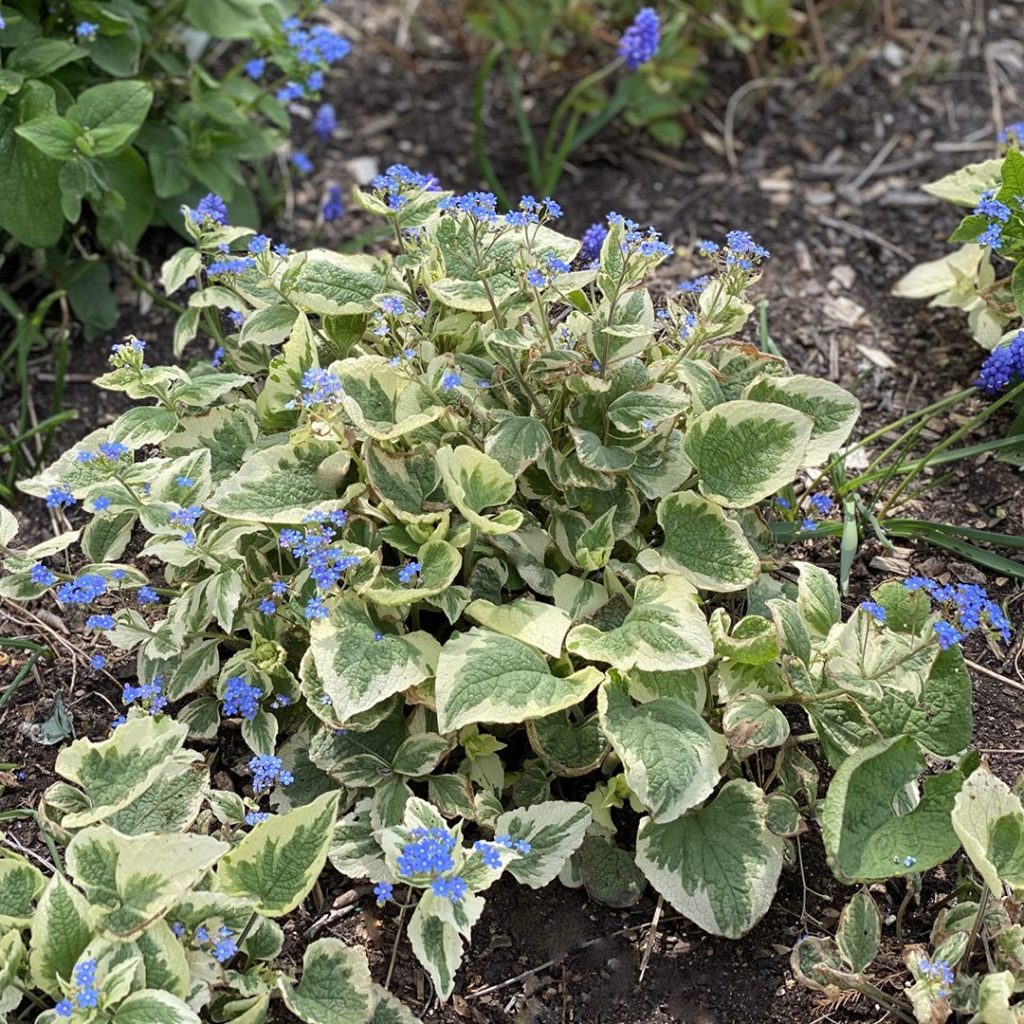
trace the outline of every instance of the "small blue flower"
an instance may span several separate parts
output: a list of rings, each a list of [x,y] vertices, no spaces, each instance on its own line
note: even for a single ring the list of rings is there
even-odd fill
[[[80,40],[93,41],[96,37],[100,27],[98,24],[83,20],[75,26],[75,36]]]
[[[54,509],[70,506],[75,504],[75,499],[69,486],[65,485],[56,485],[51,487],[46,497],[46,507]]]
[[[264,615],[273,615],[276,611],[276,604],[271,598],[264,598],[259,602],[258,611]]]
[[[462,385],[462,375],[455,371],[447,371],[441,379],[441,387],[442,391],[450,391]]]
[[[260,754],[251,758],[248,763],[248,768],[253,777],[252,783],[254,792],[260,792],[270,789],[275,782],[283,786],[291,784],[294,780],[292,773],[284,769],[281,758],[272,755]]]
[[[938,639],[941,650],[947,650],[958,643],[963,639],[963,635],[954,627],[949,623],[942,619],[934,624],[933,628]]]
[[[195,482],[194,478],[182,475],[175,478],[175,482],[178,487],[187,488],[191,488],[195,486]]]
[[[263,58],[252,58],[244,66],[244,71],[247,76],[254,81],[260,80],[266,68],[266,60]]]
[[[34,584],[48,587],[53,585],[57,580],[57,576],[47,567],[41,563],[36,563],[30,571],[30,579]]]
[[[141,605],[148,605],[158,603],[160,599],[155,589],[147,585],[142,585],[137,592],[137,602]]]
[[[245,816],[245,823],[251,827],[262,823],[268,820],[271,816],[269,812],[257,811],[249,811]]]
[[[171,924],[172,933],[177,937],[180,938],[184,936],[186,931],[184,924],[180,921],[176,921]]]
[[[378,906],[383,906],[385,903],[393,898],[393,884],[388,882],[379,882],[373,888],[373,892]]]
[[[660,42],[660,23],[656,11],[649,6],[638,10],[633,22],[626,30],[621,37],[618,50],[619,55],[630,69],[635,70],[655,56]]]
[[[225,354],[225,349],[221,346],[217,346],[211,358],[211,365],[214,369],[218,369],[223,365]]]
[[[303,614],[306,619],[312,621],[324,620],[328,617],[329,613],[327,606],[322,599],[315,597],[309,600],[306,606],[303,610]]]
[[[98,653],[91,656],[90,661],[90,667],[97,672],[105,668],[107,663],[107,658],[102,654]]]
[[[1011,384],[1024,379],[1024,330],[1018,332],[1009,342],[993,349],[984,362],[974,385],[992,396],[1005,389]]]
[[[582,262],[587,263],[599,259],[601,249],[608,233],[607,229],[603,223],[595,222],[585,231],[581,239],[581,246],[579,257]]]
[[[292,165],[301,173],[307,175],[311,174],[314,168],[312,162],[306,154],[300,151],[296,151],[291,158]]]
[[[90,629],[109,630],[116,628],[116,621],[110,614],[95,614],[88,617],[86,621],[86,628]]]
[[[329,103],[324,103],[318,109],[312,121],[312,131],[320,138],[326,140],[332,137],[337,125],[337,117],[333,106]]]
[[[259,703],[262,696],[262,691],[260,687],[248,684],[243,676],[232,676],[226,681],[222,707],[223,713],[226,717],[241,717],[247,721],[252,721],[259,710]]]
[[[866,600],[861,602],[859,608],[870,616],[879,623],[885,623],[887,616],[887,610],[879,604],[872,601]]]
[[[231,938],[224,937],[219,939],[214,945],[212,953],[214,959],[222,964],[228,962],[238,951],[237,943]]]
[[[341,188],[338,184],[333,184],[329,187],[327,197],[324,202],[322,208],[322,216],[325,223],[329,223],[339,219],[345,214],[345,207],[342,198]]]
[[[808,518],[804,518],[801,523],[801,528],[803,531],[812,532],[817,530],[818,524],[815,520]]]
[[[822,515],[827,515],[831,513],[835,507],[832,498],[823,492],[818,492],[811,495],[809,499],[809,503],[815,511]]]
[[[248,250],[250,254],[256,255],[264,253],[269,249],[271,242],[270,237],[264,234],[257,234],[248,242]]]
[[[215,193],[209,193],[198,202],[193,218],[201,222],[207,220],[220,225],[226,225],[228,216],[228,211],[223,199]]]
[[[978,244],[990,247],[994,249],[999,249],[1002,245],[1002,224],[997,221],[992,221],[984,231],[979,234],[976,240]]]
[[[404,584],[413,581],[418,574],[422,571],[422,565],[417,561],[405,563],[398,571],[398,581]]]
[[[55,1004],[54,1011],[58,1016],[67,1018],[71,1017],[74,1009],[72,1002],[68,998],[63,998]]]

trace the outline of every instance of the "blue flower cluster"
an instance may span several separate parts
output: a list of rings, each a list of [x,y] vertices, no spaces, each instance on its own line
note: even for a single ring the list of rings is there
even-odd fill
[[[719,261],[727,268],[734,268],[744,271],[753,271],[761,261],[770,257],[770,252],[755,242],[748,232],[737,230],[727,232],[724,246],[709,240],[701,241],[698,245],[699,252],[707,258]]]
[[[245,818],[245,823],[251,827],[262,823],[268,820],[271,816],[269,812],[257,811],[253,810],[246,813]]]
[[[398,569],[397,575],[399,583],[406,584],[415,581],[416,576],[422,571],[422,566],[420,562],[416,561],[406,563]]]
[[[186,212],[190,219],[203,226],[216,225],[223,226],[227,224],[228,216],[228,209],[223,199],[215,193],[207,193],[199,202],[194,210],[186,208]]]
[[[400,875],[411,878],[426,875],[440,875],[454,869],[455,863],[452,853],[457,844],[456,838],[447,829],[418,827],[411,830],[410,839],[403,847],[397,858],[397,865]]]
[[[75,504],[75,499],[69,486],[65,485],[55,485],[49,489],[46,499],[46,507],[53,509],[71,506]]]
[[[303,531],[292,528],[282,529],[279,539],[279,545],[308,567],[311,576],[321,594],[325,594],[340,582],[348,572],[361,564],[360,555],[346,554],[333,543],[337,535],[337,531],[348,522],[348,513],[343,510],[336,510],[330,513],[319,511],[308,514],[305,518],[310,525]],[[314,597],[307,604],[305,614],[308,619],[326,618],[328,611],[321,597]],[[282,596],[286,589],[285,585],[279,581],[272,586],[273,596]],[[266,607],[261,607],[267,614]]]
[[[660,22],[656,11],[650,7],[644,7],[639,10],[631,24],[622,35],[618,49],[618,55],[630,69],[635,70],[655,56],[660,42]]]
[[[270,789],[275,783],[286,786],[294,782],[294,777],[291,772],[284,769],[281,757],[265,754],[256,755],[250,759],[247,766],[252,776],[252,784],[254,792],[263,792]]]
[[[277,89],[275,96],[280,103],[287,103],[305,96],[315,96],[324,86],[324,71],[345,57],[352,50],[349,41],[322,25],[304,27],[298,17],[290,17],[281,24],[287,50],[275,54],[275,58],[288,78],[286,84]],[[244,67],[245,74],[254,81],[259,81],[266,72],[268,60],[263,56],[256,56],[247,61]]]
[[[323,103],[317,110],[312,121],[311,127],[315,135],[324,140],[331,139],[337,126],[337,117],[334,107],[329,103]]]
[[[222,711],[225,717],[241,717],[248,721],[252,721],[259,709],[259,703],[262,696],[262,691],[260,687],[248,684],[243,676],[232,676],[226,682],[223,700]]]
[[[71,998],[66,997],[62,999],[55,1005],[54,1010],[57,1016],[68,1018],[72,1016],[74,1009],[90,1009],[98,1007],[99,994],[96,984],[96,976],[97,964],[96,960],[92,959],[80,962],[75,968],[73,977],[76,989]]]
[[[638,254],[642,257],[659,259],[672,255],[672,247],[660,240],[660,233],[652,227],[648,227],[646,232],[641,231],[638,223],[612,211],[607,218],[609,226],[620,225],[624,228],[624,237],[620,245],[621,251],[628,256]]]
[[[559,218],[563,215],[562,209],[558,203],[549,196],[540,201],[536,200],[532,195],[523,195],[520,200],[518,206],[504,215],[505,224],[515,227],[522,227],[531,224],[536,224]]]
[[[495,843],[491,843],[481,840],[477,840],[473,846],[473,850],[480,855],[485,866],[494,870],[499,870],[502,865],[501,853],[499,845]]]
[[[423,191],[440,191],[440,184],[435,176],[414,171],[404,164],[395,164],[388,167],[384,173],[376,176],[371,183],[372,188],[381,193],[389,208],[394,211],[399,211],[406,205],[412,193]]]
[[[581,239],[581,246],[579,258],[584,264],[590,264],[599,259],[602,246],[608,234],[607,226],[599,222],[595,222],[585,231]]]
[[[151,682],[134,686],[129,684],[124,685],[122,692],[122,702],[126,705],[137,704],[144,709],[151,715],[159,714],[167,707],[168,699],[163,692],[164,679],[162,675],[156,675]]]
[[[438,209],[463,214],[482,223],[489,224],[495,223],[499,218],[497,211],[497,197],[491,192],[474,191],[459,195],[447,195],[438,202]]]
[[[1018,332],[1010,342],[994,349],[985,360],[974,385],[989,394],[995,394],[1017,381],[1024,380],[1024,330]]]
[[[79,41],[94,41],[100,28],[98,24],[83,20],[76,25],[74,30],[75,34]]]
[[[998,604],[989,598],[985,589],[977,584],[940,584],[928,577],[912,576],[903,581],[903,585],[909,592],[925,591],[935,604],[944,606],[946,613],[954,622],[942,620],[935,623],[934,627],[941,649],[945,650],[958,643],[973,630],[987,628],[996,631],[1005,642],[1009,642],[1011,634],[1010,622]]]
[[[972,213],[987,217],[987,225],[984,231],[980,233],[977,239],[978,244],[984,245],[997,249],[1002,245],[1002,232],[1012,213],[1011,209],[1003,203],[996,199],[994,190],[987,190],[982,193],[978,203]]]
[[[188,547],[194,547],[197,537],[194,528],[195,524],[205,512],[200,505],[191,505],[172,510],[169,515],[169,524],[183,531],[182,542]]]
[[[301,389],[298,401],[289,403],[289,407],[293,408],[300,404],[305,407],[322,404],[331,405],[338,403],[344,390],[343,386],[339,378],[323,368],[309,368],[303,375],[300,382]]]
[[[57,602],[63,604],[89,605],[107,591],[107,581],[104,577],[94,573],[86,573],[79,577],[61,584],[56,588],[55,595]]]
[[[935,993],[938,998],[946,998],[955,978],[955,973],[948,962],[943,959],[930,961],[926,958],[922,958],[918,965],[923,978],[939,982],[939,987]]]
[[[441,877],[433,879],[431,883],[431,890],[435,896],[448,899],[453,903],[457,903],[465,895],[468,890],[467,884],[461,876],[455,875],[450,877]]]

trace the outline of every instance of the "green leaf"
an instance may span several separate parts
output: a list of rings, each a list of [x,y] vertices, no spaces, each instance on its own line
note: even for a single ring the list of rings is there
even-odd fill
[[[376,445],[367,443],[363,448],[363,456],[370,485],[379,497],[381,505],[403,522],[410,523],[436,522],[444,514],[439,491],[440,475],[433,457],[425,454],[390,452]]]
[[[598,692],[598,708],[602,729],[620,758],[629,787],[651,812],[651,821],[670,822],[705,800],[719,782],[719,771],[726,758],[727,750],[724,738],[712,731],[695,710],[682,700],[670,697],[658,698],[638,706],[633,706],[625,679],[613,679],[604,684]]]
[[[797,603],[802,618],[813,638],[824,639],[833,626],[841,621],[841,608],[838,586],[832,574],[810,563],[797,561],[792,564],[797,568],[799,573]]]
[[[13,859],[0,859],[0,929],[23,929],[28,927],[35,902],[46,883],[41,873],[29,863]]]
[[[494,459],[469,445],[462,445],[455,449],[445,445],[438,449],[435,456],[447,497],[470,523],[484,534],[501,534],[513,532],[522,524],[523,514],[515,509],[508,509],[493,517],[482,515],[483,509],[509,502],[516,491],[515,478]]]
[[[530,852],[510,861],[506,869],[518,881],[532,888],[542,888],[556,878],[568,859],[579,847],[591,822],[591,811],[585,804],[558,800],[548,800],[501,814],[494,824],[495,836],[509,835],[514,840],[527,840],[530,844]]]
[[[636,862],[656,890],[679,912],[707,932],[731,938],[741,937],[762,917],[772,902],[781,869],[784,840],[770,832],[766,824],[767,803],[761,789],[749,781],[736,779],[726,783],[710,803],[664,825],[644,818],[637,835]]]
[[[177,761],[166,764],[155,782],[130,803],[105,818],[106,823],[126,835],[136,836],[149,832],[171,832],[187,830],[197,818],[203,802],[203,791],[209,781],[209,772],[199,752],[189,752],[195,757],[191,762]]]
[[[581,880],[591,899],[614,908],[626,908],[634,906],[638,902],[646,886],[645,878],[629,851],[613,845],[604,835],[590,835],[585,838],[578,855]]]
[[[1002,157],[964,166],[934,182],[930,182],[921,186],[922,191],[944,201],[961,206],[973,208],[977,205],[982,193],[998,186],[1003,162]]]
[[[517,477],[551,445],[551,438],[544,423],[533,417],[513,416],[501,421],[485,440],[484,449],[487,455],[496,460],[507,472]]]
[[[366,1024],[418,1024],[418,1019],[393,995],[377,984],[372,984],[372,997],[374,1001],[374,1010]]]
[[[84,90],[67,112],[68,119],[78,125],[92,143],[92,155],[105,155],[114,153],[128,143],[146,119],[153,97],[151,86],[147,82],[127,80],[103,83]]]
[[[992,893],[1000,894],[1005,884],[1019,894],[1024,888],[1024,808],[1018,795],[984,765],[970,775],[956,797],[952,813],[952,825],[967,854]]]
[[[10,55],[7,61],[7,70],[20,73],[27,77],[40,78],[50,74],[66,64],[83,59],[88,55],[88,50],[66,41],[54,38],[35,38],[21,44]]]
[[[729,507],[749,507],[792,481],[797,471],[806,461],[806,451],[814,424],[808,416],[787,407],[776,404],[737,400],[723,403],[694,419],[684,438],[684,450],[698,472],[698,486],[703,494],[719,504]]]
[[[342,723],[355,715],[368,710],[394,694],[402,692],[422,682],[431,675],[431,665],[424,653],[437,643],[422,634],[381,633],[369,616],[365,603],[354,595],[344,595],[331,609],[328,619],[315,622],[310,630],[311,667],[308,660],[303,662],[303,685],[314,685],[330,698],[332,714]],[[415,641],[421,637],[429,642],[427,648]],[[316,681],[307,673],[310,667],[316,670]]]
[[[831,866],[839,879],[874,881],[912,872],[923,872],[950,858],[959,846],[949,818],[964,778],[957,770],[924,778],[923,792],[918,799],[916,782],[926,764],[915,741],[910,735],[890,739],[884,739],[852,755],[836,771],[821,810],[822,833]],[[903,863],[906,857],[915,858],[910,865]]]
[[[323,441],[312,441],[301,445],[283,444],[263,449],[245,461],[237,473],[223,481],[206,504],[208,509],[226,518],[248,522],[271,523],[299,523],[308,512],[314,509],[329,511],[342,507],[343,502],[338,499],[338,486],[345,470],[328,461],[341,451],[334,443]]]
[[[969,745],[972,734],[972,683],[959,648],[953,647],[938,655],[919,694],[890,685],[883,686],[879,696],[858,692],[855,703],[849,697],[817,701],[808,705],[807,711],[830,762],[837,766],[852,753],[877,741],[878,737],[895,737],[902,734],[912,735],[924,749],[939,756],[953,757]]]
[[[256,826],[218,863],[217,887],[226,894],[250,899],[257,912],[269,917],[281,917],[295,908],[311,890],[324,866],[331,841],[340,793],[332,792],[324,794],[308,804],[275,816]]]
[[[58,754],[54,768],[58,774],[82,787],[90,798],[90,809],[67,816],[63,823],[66,828],[77,828],[100,821],[135,800],[153,784],[165,771],[183,745],[188,729],[168,716],[153,717],[146,716],[130,720],[113,732],[109,739],[97,743],[85,738],[77,740]]]
[[[722,726],[729,747],[742,759],[757,750],[781,747],[790,734],[788,721],[781,711],[757,693],[741,695],[730,700],[723,711]]]
[[[364,592],[366,598],[381,606],[393,608],[407,606],[438,595],[447,590],[454,581],[462,566],[462,558],[456,548],[442,540],[430,540],[418,549],[416,560],[422,565],[413,585],[404,584],[388,575],[378,575],[372,587]]]
[[[4,201],[0,206],[0,227],[24,245],[32,247],[52,246],[60,239],[65,223],[59,197],[60,162],[44,154],[32,143],[16,134],[15,127],[39,116],[57,114],[53,89],[39,81],[29,80],[14,98],[0,107],[0,179],[4,184]],[[57,40],[38,40],[44,44],[54,43],[59,47],[68,46]],[[32,44],[24,44],[11,58],[12,64],[20,52]]]
[[[549,656],[557,658],[561,655],[564,638],[572,623],[571,617],[560,608],[535,600],[517,599],[501,605],[479,599],[470,603],[464,610],[465,616],[474,622],[495,632],[530,644]]]
[[[387,277],[380,260],[365,254],[339,254],[325,249],[314,249],[294,257],[286,273],[290,282],[287,292],[288,299],[307,313],[323,315],[342,315],[371,312],[374,308],[373,298],[387,288]]]
[[[757,402],[770,402],[787,406],[810,417],[814,423],[804,457],[806,465],[816,465],[823,462],[845,444],[860,413],[860,404],[854,396],[838,385],[825,379],[803,375],[784,377],[763,377],[753,382],[744,392],[744,397]]]
[[[112,1024],[200,1024],[200,1018],[185,1002],[168,992],[154,989],[145,989],[130,994],[118,1006],[111,1019]]]
[[[437,667],[435,688],[439,731],[448,733],[470,723],[516,723],[546,715],[580,702],[599,685],[603,675],[590,666],[563,678],[552,675],[546,661],[530,646],[520,641],[473,627],[469,632],[455,635],[442,648]]]
[[[712,638],[706,622],[695,600],[695,591],[680,577],[642,577],[636,588],[633,606],[620,625],[606,632],[588,623],[575,627],[567,636],[566,647],[570,653],[588,660],[606,663],[622,670],[633,668],[654,671],[684,670],[701,666],[710,661],[714,653]]]
[[[97,825],[77,833],[68,845],[66,855],[68,872],[89,898],[94,922],[102,934],[116,940],[131,938],[145,930],[153,920],[162,916],[205,874],[230,847],[210,836],[150,833],[133,837],[125,836],[106,825]]]
[[[432,894],[428,892],[420,900],[409,921],[408,936],[414,953],[427,972],[440,999],[447,1000],[455,989],[455,975],[462,960],[462,941],[458,931],[441,917],[429,912]]]
[[[20,137],[27,140],[45,155],[58,160],[67,160],[76,154],[76,141],[79,135],[79,128],[71,122],[57,115],[47,114],[31,119],[17,126],[15,130]]]
[[[58,979],[69,979],[80,956],[93,938],[94,930],[89,901],[61,875],[55,875],[50,880],[33,917],[30,944],[30,965],[33,984],[55,998],[60,998],[62,993]]]
[[[364,1024],[369,1016],[372,1004],[371,980],[365,954],[352,948],[335,938],[324,938],[316,941],[307,946],[303,956],[303,974],[297,985],[290,985],[283,974],[278,977],[278,985],[287,1007],[306,1024]]]
[[[760,573],[760,560],[747,540],[739,523],[732,519],[717,505],[691,491],[669,494],[658,503],[657,518],[664,536],[664,544],[659,548],[642,550],[637,557],[642,566],[652,572],[680,574],[697,588],[721,592],[740,590],[749,585]]]
[[[81,548],[87,559],[92,562],[112,561],[120,558],[129,543],[136,520],[136,516],[133,512],[94,515],[83,531],[81,541]]]
[[[881,934],[881,917],[874,901],[866,889],[861,889],[841,911],[836,934],[836,943],[843,958],[854,972],[864,971],[874,959],[878,952]]]
[[[1024,317],[1024,262],[1017,264],[1014,268],[1011,278],[1011,290],[1014,302],[1020,315]]]

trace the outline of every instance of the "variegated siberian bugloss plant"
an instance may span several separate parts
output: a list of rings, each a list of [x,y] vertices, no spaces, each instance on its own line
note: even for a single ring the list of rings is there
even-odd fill
[[[162,1000],[161,1020],[262,1020],[275,993],[304,1021],[340,1024],[406,1019],[370,978],[363,957],[331,938],[310,945],[297,986],[275,968],[282,918],[310,892],[325,863],[410,908],[408,937],[442,998],[447,998],[488,887],[504,873],[532,888],[559,881],[617,906],[630,905],[648,882],[683,915],[713,934],[740,937],[765,913],[807,820],[819,819],[831,867],[842,880],[869,881],[918,872],[946,860],[959,845],[949,817],[964,776],[954,762],[970,741],[970,682],[958,647],[937,629],[930,592],[886,583],[844,623],[834,578],[808,562],[791,563],[771,542],[772,495],[845,444],[859,412],[855,398],[834,384],[790,373],[785,361],[735,339],[752,309],[744,295],[766,253],[741,231],[702,247],[715,272],[657,302],[646,283],[670,248],[617,215],[596,254],[552,228],[558,205],[529,198],[503,216],[488,194],[453,195],[398,165],[356,199],[394,228],[393,255],[294,252],[229,223],[213,196],[185,216],[194,244],[169,259],[162,272],[168,292],[193,284],[176,345],[231,322],[211,365],[148,366],[142,341],[117,346],[101,384],[140,402],[109,427],[94,431],[23,488],[58,509],[80,504],[87,523],[29,550],[15,549],[15,521],[3,518],[7,597],[54,601],[105,650],[136,651],[139,683],[125,689],[126,717],[102,743],[79,739],[61,754],[39,818],[67,851],[67,874],[48,883],[21,861],[18,907],[3,906],[2,998],[12,1007],[32,985],[71,1006],[98,976],[99,1000],[116,1022],[133,1000]],[[248,754],[221,753],[247,785],[244,794],[214,788],[197,745],[214,741],[238,729]],[[816,739],[835,774],[824,800],[805,744]],[[917,785],[926,761],[952,763]]]

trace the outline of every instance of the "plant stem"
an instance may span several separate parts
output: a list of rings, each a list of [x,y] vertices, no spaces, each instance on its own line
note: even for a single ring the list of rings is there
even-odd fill
[[[388,967],[384,983],[384,988],[389,990],[392,977],[396,961],[398,948],[403,931],[404,921],[408,908],[411,904],[412,886],[408,884],[405,899],[401,906],[397,924],[397,928],[395,938],[390,955]]]

